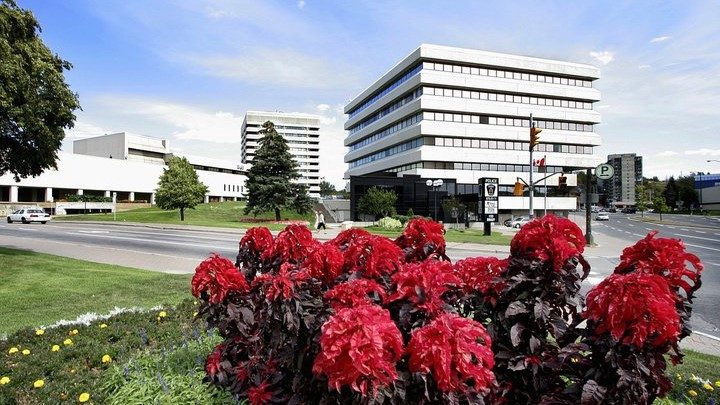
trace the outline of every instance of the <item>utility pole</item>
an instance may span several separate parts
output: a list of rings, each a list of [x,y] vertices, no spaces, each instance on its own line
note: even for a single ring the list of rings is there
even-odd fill
[[[592,173],[592,169],[587,167],[586,172],[585,200],[586,227],[586,231],[585,238],[587,244],[594,244],[594,239],[592,234],[591,225],[591,195]]]
[[[530,132],[529,153],[530,157],[529,188],[529,215],[530,219],[534,218],[533,200],[534,194],[534,189],[533,174],[534,170],[533,151],[534,147],[539,144],[539,134],[542,130],[539,128],[535,128],[532,114],[530,114]]]

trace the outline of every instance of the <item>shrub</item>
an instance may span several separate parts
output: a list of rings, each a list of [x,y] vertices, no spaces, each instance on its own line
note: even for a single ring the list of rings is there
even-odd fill
[[[200,314],[223,338],[206,359],[207,379],[251,403],[538,403],[649,403],[666,394],[672,385],[665,375],[667,353],[674,363],[682,360],[677,342],[687,335],[692,296],[699,286],[702,266],[696,257],[686,252],[681,242],[659,238],[652,234],[624,252],[615,273],[590,291],[586,306],[579,289],[590,269],[582,254],[586,243],[579,228],[567,219],[547,216],[527,224],[513,239],[510,258],[470,258],[451,264],[445,253],[442,225],[426,219],[413,219],[395,241],[352,228],[326,243],[315,242],[306,228],[289,227],[274,238],[266,230],[254,229],[241,240],[236,274],[229,278],[225,264],[222,271],[208,272],[219,259],[213,256],[199,266],[192,293],[201,300]]]
[[[399,229],[403,227],[403,223],[399,220],[394,218],[389,217],[385,217],[380,219],[377,223],[377,224],[380,228],[387,229]]]

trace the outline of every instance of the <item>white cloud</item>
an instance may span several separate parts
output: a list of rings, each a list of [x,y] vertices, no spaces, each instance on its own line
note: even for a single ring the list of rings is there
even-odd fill
[[[645,64],[641,65],[639,65],[638,68],[639,69],[641,70],[648,69],[652,66]]]
[[[320,104],[316,106],[316,110],[322,112],[328,111],[331,108],[330,105],[326,104]]]
[[[354,86],[357,81],[357,76],[353,69],[337,63],[332,63],[320,57],[299,52],[294,50],[272,49],[258,49],[234,56],[218,55],[197,55],[182,57],[186,61],[200,67],[206,74],[219,77],[232,79],[251,84],[267,84],[301,88],[324,89],[334,89]]]
[[[720,156],[720,149],[714,149],[702,148],[700,149],[691,150],[687,150],[683,153],[686,155],[693,156],[697,155],[698,156]]]
[[[591,57],[592,57],[605,66],[614,60],[615,53],[610,51],[594,51],[589,53]]]
[[[651,38],[650,43],[654,43],[663,42],[668,40],[672,38],[671,36],[661,36],[659,37]]]
[[[78,120],[72,129],[65,129],[65,139],[78,139],[97,136],[106,134],[112,132],[92,123]]]
[[[655,156],[660,157],[666,157],[675,156],[679,154],[678,152],[667,150],[669,151],[664,151],[656,154]]]
[[[297,3],[297,7],[302,10],[305,7],[306,3],[304,0],[299,0]]]
[[[222,18],[231,16],[230,15],[229,11],[214,8],[210,7],[209,7],[205,9],[205,14],[209,17],[216,19]]]

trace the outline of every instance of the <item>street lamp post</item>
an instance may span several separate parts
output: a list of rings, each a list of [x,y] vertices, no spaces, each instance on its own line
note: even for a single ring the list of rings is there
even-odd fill
[[[432,180],[428,179],[426,182],[426,186],[431,188],[434,194],[434,220],[438,221],[437,220],[437,189],[444,184],[442,179]]]

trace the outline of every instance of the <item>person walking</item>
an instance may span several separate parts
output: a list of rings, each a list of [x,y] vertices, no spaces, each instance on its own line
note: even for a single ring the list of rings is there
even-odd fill
[[[326,230],[324,215],[323,213],[318,211],[317,213],[318,221],[317,228],[319,231],[321,227],[324,230]]]

